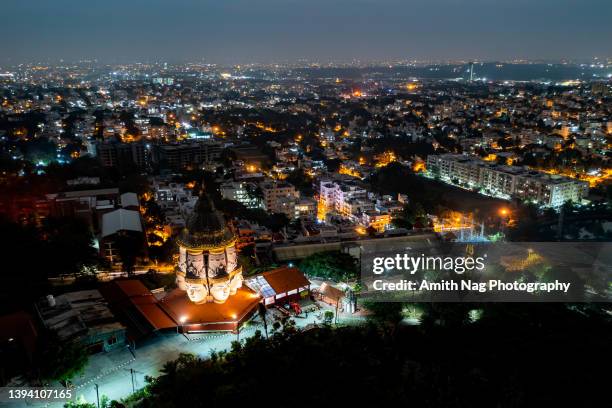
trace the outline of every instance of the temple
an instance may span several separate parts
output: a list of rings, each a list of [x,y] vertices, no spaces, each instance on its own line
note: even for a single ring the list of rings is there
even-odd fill
[[[270,307],[294,302],[294,309],[297,301],[309,297],[310,281],[296,268],[279,268],[243,279],[242,269],[237,261],[236,236],[227,226],[221,213],[216,210],[212,202],[205,194],[201,194],[192,214],[183,230],[178,237],[179,257],[175,270],[177,287],[161,295],[152,293],[138,280],[113,281],[104,288],[105,296],[118,312],[124,314],[144,336],[147,332],[169,330],[186,333],[229,331],[236,332],[257,310],[258,302]]]
[[[159,305],[180,327],[182,332],[192,332],[226,330],[237,330],[252,314],[261,298],[258,294],[243,285],[242,268],[237,264],[236,237],[226,224],[221,213],[216,210],[211,200],[202,193],[186,226],[177,239],[179,250],[179,260],[175,269],[177,287],[160,300]]]
[[[242,287],[242,270],[237,261],[237,255],[235,246],[236,237],[226,226],[222,216],[214,207],[211,200],[202,194],[187,225],[178,238],[179,254],[179,260],[176,270],[176,282],[179,289],[186,292],[190,300],[196,304],[213,303],[224,304],[230,296],[236,295],[238,289]]]

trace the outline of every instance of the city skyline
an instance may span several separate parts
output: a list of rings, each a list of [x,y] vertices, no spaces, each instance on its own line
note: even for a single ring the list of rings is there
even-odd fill
[[[417,406],[422,408],[592,405],[608,398],[608,378],[592,368],[609,366],[612,331],[612,0],[183,0],[27,1],[3,0],[0,34],[0,242],[5,267],[0,276],[0,406],[76,408],[212,407]]]
[[[217,4],[209,1],[197,2],[192,0],[143,2],[139,0],[125,4],[112,0],[99,4],[80,4],[67,0],[56,2],[22,3],[8,0],[4,5],[6,21],[0,29],[2,38],[0,63],[11,64],[24,62],[93,59],[108,63],[164,60],[169,62],[200,61],[225,64],[254,62],[258,63],[307,60],[325,62],[329,61],[442,60],[474,60],[489,61],[523,59],[534,60],[590,60],[594,57],[605,59],[611,56],[612,29],[606,18],[612,14],[612,4],[603,0],[573,1],[540,1],[535,4],[525,1],[445,0],[400,2],[396,0],[370,1],[341,1],[332,3],[266,0],[258,3],[237,0]]]

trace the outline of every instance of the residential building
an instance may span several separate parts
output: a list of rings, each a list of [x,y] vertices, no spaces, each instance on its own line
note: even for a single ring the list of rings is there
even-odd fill
[[[587,182],[573,179],[565,176],[553,175],[516,166],[499,165],[472,157],[458,154],[428,155],[427,166],[429,172],[438,176],[444,181],[467,188],[479,189],[486,194],[508,199],[513,198],[536,203],[544,207],[558,207],[570,200],[578,204],[587,196],[589,187]]]
[[[290,219],[295,218],[295,207],[296,203],[299,198],[299,193],[292,184],[286,182],[272,181],[268,181],[260,184],[264,200],[264,209],[269,213],[281,213],[286,215]]]
[[[255,185],[245,182],[227,182],[220,185],[220,191],[223,199],[237,201],[249,208],[261,208],[262,204],[261,200],[250,192],[256,188]]]
[[[94,353],[118,349],[126,346],[126,328],[117,321],[104,298],[98,290],[84,290],[75,292],[68,292],[56,297],[49,295],[35,304],[36,310],[45,328],[56,333],[61,342],[77,341],[87,348],[89,352]]]

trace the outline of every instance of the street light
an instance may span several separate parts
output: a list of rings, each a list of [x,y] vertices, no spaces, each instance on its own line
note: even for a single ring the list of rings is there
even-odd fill
[[[502,208],[498,211],[501,217],[500,224],[501,224],[500,228],[501,232],[505,237],[505,231],[506,225],[508,222],[509,210],[506,208]]]
[[[180,317],[179,320],[181,328],[181,334],[183,331],[183,325],[186,321],[187,319],[187,317],[183,315],[183,316]],[[178,333],[178,325],[177,327],[177,335]]]
[[[96,394],[96,402],[97,408],[100,408],[99,389],[99,385],[96,383],[94,383]]]

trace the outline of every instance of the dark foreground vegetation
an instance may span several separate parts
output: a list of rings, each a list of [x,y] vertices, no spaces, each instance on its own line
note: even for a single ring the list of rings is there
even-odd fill
[[[461,407],[574,406],[595,406],[607,396],[609,379],[607,373],[612,362],[612,330],[604,315],[588,306],[504,304],[484,306],[480,320],[471,321],[465,305],[429,305],[420,326],[405,326],[397,323],[398,313],[393,307],[381,309],[368,326],[335,328],[326,326],[299,333],[289,321],[267,340],[263,334],[234,345],[230,352],[215,354],[207,361],[187,354],[166,365],[161,376],[151,380],[138,405],[145,407],[279,406],[286,407],[373,406]]]

